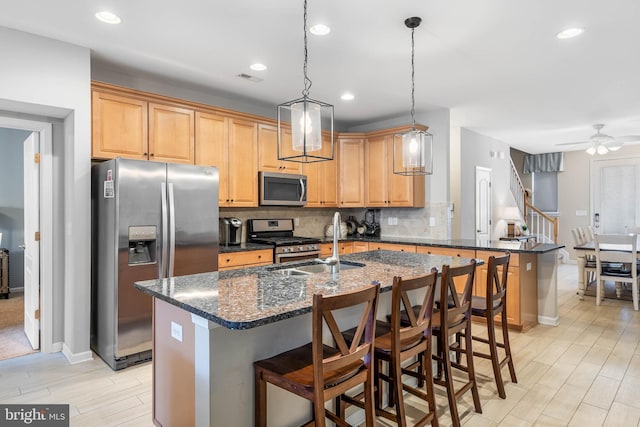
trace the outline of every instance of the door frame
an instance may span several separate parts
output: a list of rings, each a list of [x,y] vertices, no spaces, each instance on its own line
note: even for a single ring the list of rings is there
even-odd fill
[[[488,227],[487,235],[488,234],[487,240],[491,240],[492,234],[493,232],[492,227],[493,223],[492,212],[492,169],[490,168],[480,166],[476,166],[475,169],[475,207],[474,238],[478,239],[479,227],[479,202],[478,185],[479,171],[488,173],[489,177],[489,185],[487,207],[487,217],[489,222]]]
[[[53,266],[53,185],[54,181],[53,172],[53,123],[7,117],[0,115],[0,127],[19,129],[39,133],[40,143],[39,151],[40,155],[40,232],[41,236],[40,245],[40,351],[45,352],[52,352],[61,351],[61,344],[54,345],[53,338],[53,279],[54,275]]]

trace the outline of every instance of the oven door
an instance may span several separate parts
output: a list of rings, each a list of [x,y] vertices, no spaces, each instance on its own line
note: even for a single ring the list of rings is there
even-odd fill
[[[286,262],[299,261],[313,259],[317,259],[320,255],[320,250],[316,251],[310,251],[294,253],[276,253],[274,256],[274,263],[278,264]]]

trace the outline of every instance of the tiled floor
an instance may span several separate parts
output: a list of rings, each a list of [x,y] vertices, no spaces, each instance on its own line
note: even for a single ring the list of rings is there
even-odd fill
[[[591,297],[580,302],[575,294],[577,273],[574,265],[561,265],[559,272],[559,303],[561,323],[558,327],[538,326],[524,334],[510,333],[518,378],[518,384],[506,383],[507,399],[502,400],[497,395],[489,363],[483,360],[476,363],[483,413],[475,414],[469,392],[459,406],[464,426],[638,426],[640,421],[640,349],[640,313],[633,312],[631,302],[606,300],[599,308]],[[97,358],[91,362],[70,366],[61,354],[38,354],[0,362],[0,403],[67,403],[71,405],[71,426],[151,426],[151,365],[147,364],[115,373]],[[445,393],[437,387],[437,398],[440,425],[451,425]],[[410,414],[420,408],[420,403],[407,398]],[[381,421],[379,425],[394,425]]]

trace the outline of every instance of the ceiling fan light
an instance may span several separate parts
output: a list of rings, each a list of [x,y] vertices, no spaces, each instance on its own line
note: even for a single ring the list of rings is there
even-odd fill
[[[617,151],[621,148],[623,144],[619,142],[616,142],[607,146],[608,150],[613,151]]]
[[[586,151],[586,153],[592,156],[595,155],[596,151],[596,147],[594,146],[590,146]]]
[[[599,155],[603,155],[608,153],[609,150],[603,145],[598,145],[597,148],[597,152]]]

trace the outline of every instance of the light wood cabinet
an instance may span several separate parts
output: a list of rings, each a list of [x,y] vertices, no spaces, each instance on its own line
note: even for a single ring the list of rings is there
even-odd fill
[[[365,179],[366,191],[365,206],[370,207],[424,207],[425,199],[425,176],[406,176],[394,174],[394,162],[402,162],[402,156],[401,150],[394,155],[394,133],[387,131],[383,133],[377,133],[367,136],[365,155]],[[398,132],[402,129],[397,129],[392,132]]]
[[[241,120],[229,118],[219,115],[201,112],[196,112],[196,164],[200,165],[217,166],[219,170],[219,207],[258,207],[257,148],[257,123],[247,120]]]
[[[303,172],[307,177],[307,203],[306,207],[338,207],[338,162],[336,154],[334,150],[334,160],[330,161],[315,162],[304,164]],[[323,139],[322,156],[331,157],[331,135],[323,135]]]
[[[146,160],[191,164],[195,164],[195,131],[194,110],[169,103],[165,104],[150,102],[139,96],[94,89],[92,93],[92,159],[110,159],[118,157]]]
[[[195,164],[195,151],[194,147],[195,131],[194,110],[170,105],[151,103],[148,105],[149,113],[149,160],[177,163]]]
[[[246,251],[242,252],[224,253],[218,254],[218,270],[220,271],[243,268],[254,267],[272,264],[273,262],[273,250],[269,249],[263,249],[265,250]]]
[[[92,158],[103,159],[111,159],[118,157],[147,160],[149,156],[148,143],[148,103],[142,99],[93,90],[92,95]]]
[[[286,161],[278,160],[277,128],[276,126],[261,124],[258,128],[258,148],[259,158],[258,167],[259,171],[279,172],[283,173],[298,174],[302,174],[302,163],[290,161]],[[296,154],[292,147],[292,138],[290,130],[283,131],[283,143],[281,147],[284,156],[290,156]]]
[[[340,241],[338,244],[338,252],[340,255],[353,253],[353,242],[346,242]],[[332,255],[333,251],[333,243],[322,243],[320,249],[322,257],[327,257]]]
[[[385,250],[396,251],[409,252],[416,253],[416,246],[414,245],[399,244],[385,243],[379,243],[369,242],[369,250]]]
[[[370,250],[369,248],[369,244],[368,242],[364,242],[354,241],[353,244],[353,253],[365,252]]]
[[[364,171],[365,164],[364,147],[365,142],[364,135],[358,137],[354,136],[346,137],[340,137],[338,141],[339,174],[338,195],[339,206],[347,208],[352,207],[363,207],[365,198]]]
[[[424,253],[434,255],[468,258],[475,258],[475,250],[471,249],[462,249],[446,247],[417,246],[416,251],[419,253]],[[463,277],[459,277],[453,280],[457,291],[457,292],[462,293],[466,282]],[[442,268],[441,267],[437,269],[441,272]],[[475,284],[475,276],[474,278],[474,286]],[[476,273],[477,275],[477,268]]]

